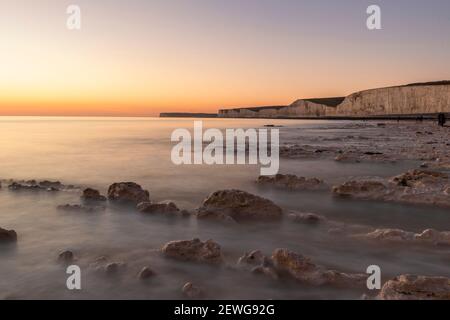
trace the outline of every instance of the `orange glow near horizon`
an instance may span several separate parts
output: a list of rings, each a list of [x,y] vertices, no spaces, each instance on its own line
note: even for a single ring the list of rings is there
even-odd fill
[[[328,21],[326,17],[342,11],[336,1],[246,1],[224,0],[149,1],[131,0],[127,2],[113,0],[96,2],[85,0],[78,0],[83,15],[82,31],[68,31],[65,25],[66,4],[58,0],[41,0],[38,4],[30,0],[5,0],[0,3],[0,12],[7,12],[0,22],[0,115],[156,116],[162,112],[216,112],[221,108],[243,107],[266,105],[287,105],[300,98],[315,98],[346,95],[358,90],[417,82],[448,79],[450,43],[443,40],[442,24],[448,23],[445,15],[419,21],[413,19],[414,15],[402,12],[402,5],[388,4],[398,20],[385,21],[387,31],[369,33],[364,24],[365,7],[358,1],[348,1],[345,22]],[[448,12],[438,6],[434,12]]]

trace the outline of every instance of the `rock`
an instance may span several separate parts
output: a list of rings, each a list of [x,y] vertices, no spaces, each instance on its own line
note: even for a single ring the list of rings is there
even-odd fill
[[[58,261],[64,263],[69,263],[73,262],[74,258],[74,256],[73,252],[69,251],[62,251],[58,256]]]
[[[366,238],[369,239],[373,240],[390,241],[398,242],[405,241],[409,241],[413,240],[415,234],[411,232],[407,232],[399,229],[378,229],[374,231],[365,235]]]
[[[291,276],[297,280],[312,285],[329,285],[339,287],[350,287],[365,288],[366,284],[367,276],[366,274],[351,274],[340,272],[333,270],[328,270],[322,266],[318,266],[311,262],[311,260],[299,254],[290,251],[286,249],[276,249],[272,255],[272,260],[277,270],[286,272]]]
[[[291,190],[315,190],[324,189],[326,186],[322,180],[315,178],[311,178],[299,177],[295,175],[288,175],[278,174],[274,176],[259,176],[257,180],[257,184],[262,185],[268,185],[276,187],[283,188]]]
[[[446,187],[444,190],[444,194],[446,195],[450,195],[450,187]]]
[[[101,195],[99,191],[91,188],[87,188],[83,191],[83,196],[82,194],[81,199],[85,201],[102,202],[107,200],[106,197]]]
[[[34,191],[43,190],[43,188],[37,185],[31,185],[23,184],[16,182],[12,182],[8,187],[10,190],[15,191],[20,191],[25,190]]]
[[[96,212],[103,211],[106,209],[104,206],[89,206],[74,204],[76,205],[66,204],[65,205],[61,205],[57,206],[57,209],[62,211],[71,212],[77,212],[92,213]]]
[[[257,250],[256,250],[249,253],[245,253],[242,257],[240,257],[237,263],[238,267],[243,267],[245,268],[249,266],[253,268],[253,267],[258,266],[263,264],[264,260],[265,257],[261,251]]]
[[[270,221],[282,219],[282,209],[269,200],[240,190],[223,190],[221,191],[217,191],[212,194],[204,201],[202,206],[197,210],[197,218],[202,219],[206,218],[223,219],[231,218],[237,222],[246,221]]]
[[[172,241],[164,245],[162,249],[162,253],[167,257],[168,257],[184,261],[188,261],[211,264],[217,265],[222,263],[223,261],[220,245],[211,240],[203,242],[198,239],[194,239],[192,240]]]
[[[0,229],[0,244],[12,243],[17,242],[17,233],[13,230],[8,230],[1,228]]]
[[[378,229],[374,231],[366,234],[355,235],[355,237],[370,240],[384,241],[388,242],[407,243],[421,244],[442,245],[450,245],[450,231],[442,232],[433,229],[429,229],[425,230],[421,233],[417,233],[405,231],[400,229]]]
[[[413,204],[424,204],[445,207],[450,207],[450,198],[446,191],[448,184],[448,177],[446,173],[420,170],[412,170],[392,178],[386,183],[376,180],[348,181],[341,185],[333,187],[334,194],[342,196],[351,197],[357,199],[399,202]]]
[[[384,284],[378,296],[379,299],[388,300],[450,300],[450,279],[445,277],[431,277],[411,275],[400,275]]]
[[[377,181],[363,181],[365,180],[360,181],[352,180],[354,181],[349,181],[339,186],[335,186],[332,190],[334,194],[341,196],[348,197],[368,198],[378,197],[380,193],[383,193],[387,191],[387,187],[381,182]]]
[[[126,264],[121,262],[111,262],[106,265],[104,269],[106,274],[111,275],[115,275],[126,268]]]
[[[178,207],[172,202],[150,203],[152,202],[142,202],[137,205],[137,207],[138,211],[143,213],[160,214],[174,215],[175,214],[182,214]]]
[[[149,191],[145,190],[139,185],[133,182],[121,182],[119,183],[115,183],[110,186],[108,190],[108,199],[112,201],[128,204],[132,204],[136,205],[142,202],[150,202]]]
[[[138,275],[139,279],[144,280],[152,277],[155,276],[155,272],[149,267],[147,266],[143,268],[142,269]]]
[[[189,282],[183,286],[182,291],[185,296],[190,299],[198,299],[204,296],[204,293],[202,289],[194,285],[193,283]]]
[[[58,181],[56,182],[46,181],[42,181],[38,183],[34,180],[30,180],[24,181],[23,180],[19,181],[10,180],[10,184],[9,184],[8,188],[13,191],[48,191],[52,192],[55,191],[59,191],[64,188],[66,187]]]
[[[249,253],[245,253],[242,257],[240,257],[237,263],[237,267],[243,269],[248,270],[255,274],[261,274],[266,275],[274,279],[278,279],[278,275],[272,263],[271,259],[262,254],[262,251],[256,250]]]
[[[272,260],[276,268],[287,272],[294,278],[302,282],[316,285],[320,285],[324,284],[324,280],[322,277],[323,271],[319,267],[314,264],[307,258],[299,254],[289,251],[286,249],[276,249],[272,255]]]
[[[293,221],[298,223],[311,224],[318,224],[326,221],[326,218],[322,216],[312,213],[301,213],[291,212],[288,217]]]
[[[440,232],[436,230],[432,229],[427,229],[422,232],[422,233],[414,235],[414,240],[415,242],[424,243],[430,243],[434,245],[450,245],[450,231]]]
[[[49,181],[46,180],[39,182],[39,186],[43,188],[50,189],[62,189],[64,186],[61,182],[57,181]]]
[[[393,177],[390,181],[394,184],[398,186],[416,188],[424,187],[428,185],[433,185],[442,182],[443,180],[447,181],[448,177],[446,174],[439,172],[420,170],[412,170],[403,174]]]

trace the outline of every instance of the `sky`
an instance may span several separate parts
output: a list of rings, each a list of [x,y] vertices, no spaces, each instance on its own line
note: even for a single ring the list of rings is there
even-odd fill
[[[221,0],[0,0],[0,115],[156,116],[161,112],[215,112],[220,108],[290,104],[296,99],[347,95],[358,90],[417,82],[450,79],[450,1],[442,0]],[[381,7],[382,30],[367,30],[367,6],[377,4]],[[81,30],[67,30],[67,7],[74,4],[81,8]]]

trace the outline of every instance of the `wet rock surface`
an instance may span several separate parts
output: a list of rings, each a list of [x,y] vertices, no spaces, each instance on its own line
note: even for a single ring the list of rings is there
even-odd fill
[[[105,196],[101,195],[99,191],[91,188],[87,188],[83,190],[83,193],[81,197],[82,200],[88,202],[103,202],[107,200],[107,199]]]
[[[280,148],[280,156],[295,159],[334,159],[339,162],[357,163],[362,162],[393,162],[405,160],[418,160],[425,161],[430,168],[450,168],[450,155],[448,150],[450,138],[450,129],[438,127],[435,123],[426,121],[421,123],[387,121],[379,124],[373,122],[357,123],[351,123],[339,125],[325,125],[312,131],[307,128],[300,129],[303,143],[299,144],[294,135],[292,139],[286,138]],[[332,131],[333,136],[329,137]]]
[[[108,190],[108,200],[124,204],[132,204],[136,205],[142,202],[149,202],[150,200],[149,191],[145,190],[139,185],[133,182],[122,182],[118,183],[115,183],[110,186]]]
[[[301,282],[313,285],[328,285],[340,287],[353,287],[364,288],[366,284],[367,274],[361,274],[345,273],[333,270],[329,270],[321,266],[316,265],[309,259],[301,255],[286,249],[276,249],[272,255],[272,260],[275,266],[278,270],[286,272],[295,279]]]
[[[321,179],[313,178],[299,177],[295,175],[285,174],[278,174],[274,176],[259,176],[256,182],[258,185],[275,187],[290,190],[323,190],[327,188],[325,184]]]
[[[251,221],[272,221],[281,219],[282,215],[282,209],[269,200],[240,190],[223,190],[221,191],[216,191],[207,198],[197,212],[197,218],[202,219],[213,219],[224,220],[231,219],[238,222]]]
[[[177,207],[175,203],[169,201],[167,202],[154,203],[150,202],[142,202],[137,205],[137,210],[142,213],[155,214],[176,215],[183,215],[184,213]]]
[[[366,285],[367,274],[346,273],[328,269],[322,266],[316,265],[309,259],[300,254],[284,249],[275,249],[271,257],[265,256],[262,252],[258,250],[246,253],[238,260],[237,265],[238,268],[249,271],[256,274],[262,274],[275,280],[286,276],[291,277],[302,283],[314,286],[330,286],[348,288],[357,288],[364,289]]]
[[[432,229],[427,229],[420,233],[409,232],[399,229],[378,229],[374,231],[366,234],[360,235],[355,235],[354,237],[368,240],[377,241],[387,242],[419,244],[427,244],[439,246],[450,246],[450,231],[446,231],[442,232]]]
[[[348,181],[340,185],[333,187],[332,191],[335,195],[359,199],[398,202],[417,204],[435,205],[445,207],[450,207],[450,197],[447,192],[449,180],[447,173],[421,170],[412,170],[402,174],[391,178],[386,181],[374,180],[354,180]]]
[[[4,179],[0,181],[8,185],[8,189],[12,191],[45,191],[50,192],[61,191],[65,191],[77,189],[74,185],[65,185],[58,181],[50,181],[46,180],[42,181],[32,180],[18,180],[10,179],[6,180]]]
[[[379,299],[386,300],[450,300],[450,278],[442,277],[431,277],[411,275],[401,275],[385,283],[382,288],[378,296]]]
[[[217,265],[223,263],[223,258],[220,245],[213,241],[209,240],[203,242],[199,239],[189,240],[173,241],[169,242],[163,246],[161,250],[164,256],[167,257],[183,261],[187,261]]]

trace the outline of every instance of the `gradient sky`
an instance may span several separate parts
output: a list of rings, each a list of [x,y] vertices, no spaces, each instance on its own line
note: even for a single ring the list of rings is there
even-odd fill
[[[370,88],[450,78],[450,1],[446,0],[307,0],[70,0],[0,0],[0,115],[154,115],[167,111],[214,112],[223,107],[288,104],[299,98],[338,96]],[[366,27],[366,7],[371,4],[381,5],[383,31],[369,31]],[[82,8],[82,31],[66,30],[66,7],[75,3]]]

